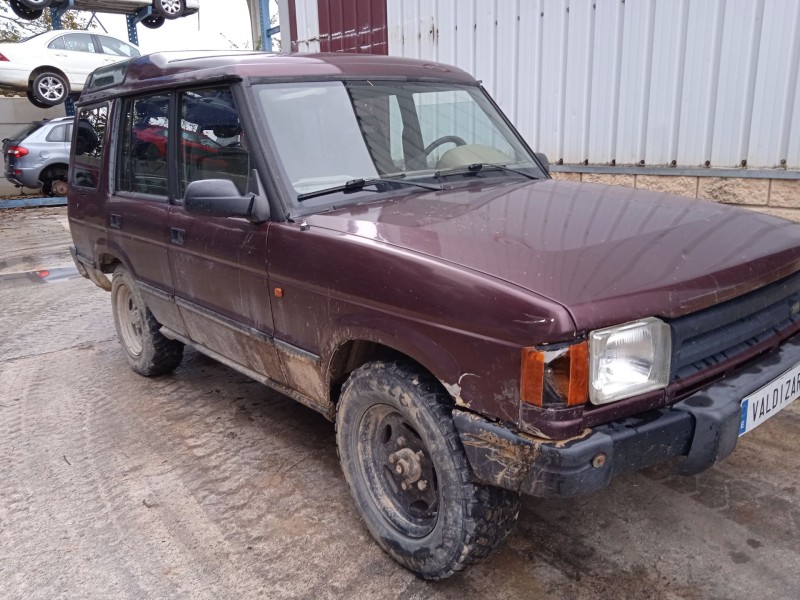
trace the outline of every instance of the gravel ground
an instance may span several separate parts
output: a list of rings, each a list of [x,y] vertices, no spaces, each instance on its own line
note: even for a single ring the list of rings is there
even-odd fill
[[[671,476],[665,467],[619,479],[609,488],[587,497],[565,501],[524,499],[519,526],[503,548],[487,562],[445,582],[431,584],[415,578],[384,555],[360,524],[337,464],[333,427],[317,414],[197,353],[188,352],[182,366],[170,376],[146,380],[131,371],[115,338],[108,294],[78,276],[47,283],[18,273],[69,266],[66,209],[0,211],[0,577],[0,597],[20,599],[93,598],[451,598],[459,600],[472,597],[572,599],[606,598],[657,599],[690,598],[749,599],[800,598],[800,402],[741,440],[731,459],[692,479]]]

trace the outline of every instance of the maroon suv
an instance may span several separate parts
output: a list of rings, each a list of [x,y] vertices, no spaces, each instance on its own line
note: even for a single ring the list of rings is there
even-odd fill
[[[565,497],[599,490],[615,476],[681,456],[675,465],[684,474],[698,473],[731,453],[740,437],[800,396],[800,226],[763,214],[646,191],[551,180],[545,157],[533,153],[477,81],[457,68],[425,62],[373,56],[172,53],[146,56],[95,71],[79,101],[77,118],[95,128],[92,135],[74,139],[68,211],[80,273],[110,292],[117,333],[133,369],[149,377],[178,368],[186,344],[334,419],[342,468],[363,521],[381,546],[402,564],[425,578],[445,578],[488,554],[508,535],[517,518],[519,493]]]

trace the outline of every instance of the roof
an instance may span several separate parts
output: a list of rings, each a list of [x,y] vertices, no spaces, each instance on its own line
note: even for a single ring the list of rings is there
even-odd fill
[[[392,78],[445,81],[456,83],[474,84],[475,80],[467,73],[456,67],[430,61],[362,54],[325,53],[315,54],[284,54],[243,51],[177,51],[156,53],[132,59],[128,63],[124,81],[116,86],[90,91],[90,84],[81,99],[81,103],[106,97],[149,88],[170,87],[191,82],[227,79],[262,78],[289,79],[294,78]]]

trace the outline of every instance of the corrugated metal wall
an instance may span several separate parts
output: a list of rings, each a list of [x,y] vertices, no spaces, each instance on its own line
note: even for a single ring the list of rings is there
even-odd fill
[[[388,54],[387,36],[386,0],[363,0],[356,2],[349,0],[318,0],[318,8],[320,32],[320,48],[322,52],[364,52],[376,54]]]
[[[293,8],[297,34],[292,38],[291,47],[293,52],[361,52],[377,54],[388,54],[387,31],[387,0],[289,0],[287,14]]]
[[[547,153],[553,162],[561,160],[566,164],[735,167],[800,169],[800,97],[798,75],[800,64],[800,0],[387,0],[390,54],[456,64],[484,81],[486,87],[534,147]],[[299,32],[301,5],[317,5],[317,0],[297,0]]]

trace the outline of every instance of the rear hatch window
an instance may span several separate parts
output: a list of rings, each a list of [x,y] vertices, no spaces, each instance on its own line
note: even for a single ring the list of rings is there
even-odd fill
[[[7,138],[3,139],[3,153],[5,154],[9,146],[18,144],[34,132],[43,126],[44,122],[42,121],[36,121],[28,124]]]

